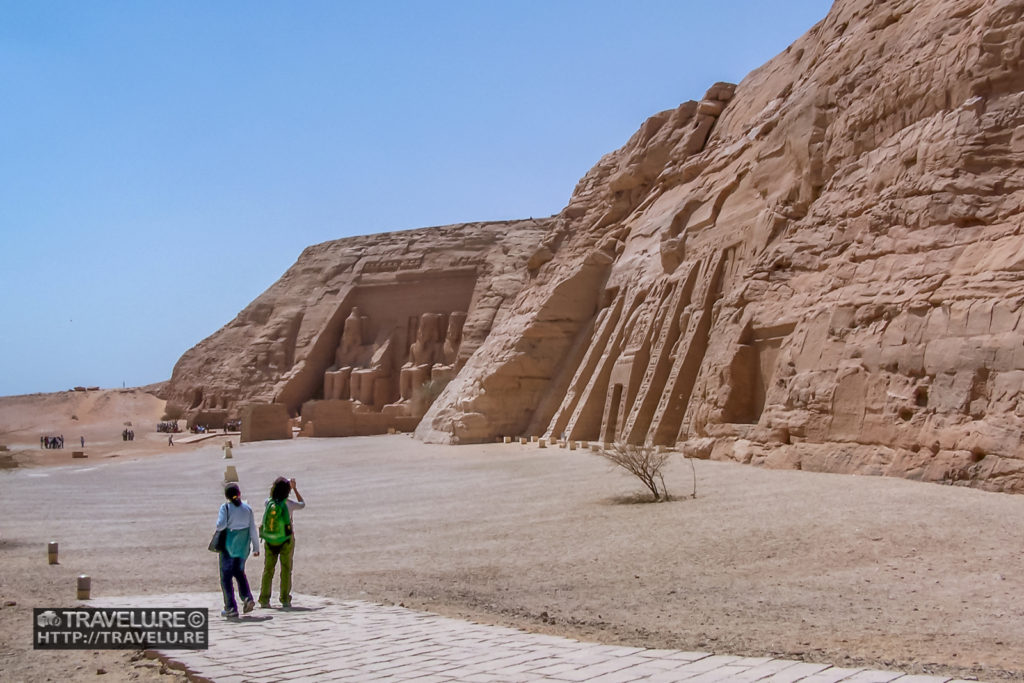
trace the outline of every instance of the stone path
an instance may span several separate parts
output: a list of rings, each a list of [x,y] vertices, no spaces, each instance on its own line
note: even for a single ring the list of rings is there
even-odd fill
[[[219,437],[230,437],[237,446],[241,432],[235,432],[213,431],[214,432],[199,433],[195,434],[189,433],[175,433],[174,444],[188,444],[197,443],[202,441]]]
[[[105,598],[89,601],[91,607],[206,607],[210,608],[209,650],[170,650],[157,653],[167,662],[187,668],[194,680],[227,683],[293,681],[397,681],[470,683],[552,681],[596,683],[762,681],[771,683],[847,683],[946,683],[953,679],[939,676],[906,675],[899,672],[841,668],[798,661],[604,645],[462,621],[402,608],[357,601],[337,601],[308,595],[295,595],[293,609],[259,609],[234,621],[220,618],[220,593]]]

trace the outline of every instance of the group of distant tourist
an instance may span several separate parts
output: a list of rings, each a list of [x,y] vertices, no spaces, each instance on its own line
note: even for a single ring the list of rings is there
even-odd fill
[[[123,441],[134,441],[134,430],[127,428],[122,431],[122,437]]]
[[[157,431],[165,433],[178,433],[180,430],[177,420],[169,420],[165,421],[162,421],[157,424]]]
[[[64,439],[63,434],[59,436],[40,436],[40,448],[51,449],[64,449]]]

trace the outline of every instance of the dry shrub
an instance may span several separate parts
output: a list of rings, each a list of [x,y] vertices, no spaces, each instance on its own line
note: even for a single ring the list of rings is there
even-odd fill
[[[671,500],[661,471],[672,455],[671,451],[660,451],[652,446],[615,443],[597,453],[615,465],[624,469],[639,479],[652,494],[656,502]]]

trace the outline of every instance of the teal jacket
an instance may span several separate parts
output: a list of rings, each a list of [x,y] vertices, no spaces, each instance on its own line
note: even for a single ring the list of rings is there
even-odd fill
[[[253,511],[247,502],[243,501],[239,507],[227,502],[221,505],[218,516],[216,530],[227,528],[226,551],[229,556],[237,558],[248,558],[250,547],[254,553],[259,551],[259,539]]]

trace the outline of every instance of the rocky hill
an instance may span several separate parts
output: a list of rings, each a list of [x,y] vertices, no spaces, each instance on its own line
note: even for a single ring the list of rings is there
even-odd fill
[[[417,420],[419,439],[463,444],[505,434],[543,434],[580,439],[680,446],[691,455],[824,471],[892,475],[1015,491],[1024,488],[1024,328],[1019,324],[1024,297],[1024,68],[1024,2],[1017,0],[837,0],[828,16],[785,51],[736,85],[714,84],[704,98],[652,116],[622,148],[607,155],[581,180],[563,212],[549,219],[428,229],[337,241],[309,248],[283,278],[227,326],[179,360],[168,390],[171,399],[192,410],[233,410],[241,401],[278,401],[295,414],[311,399]]]

